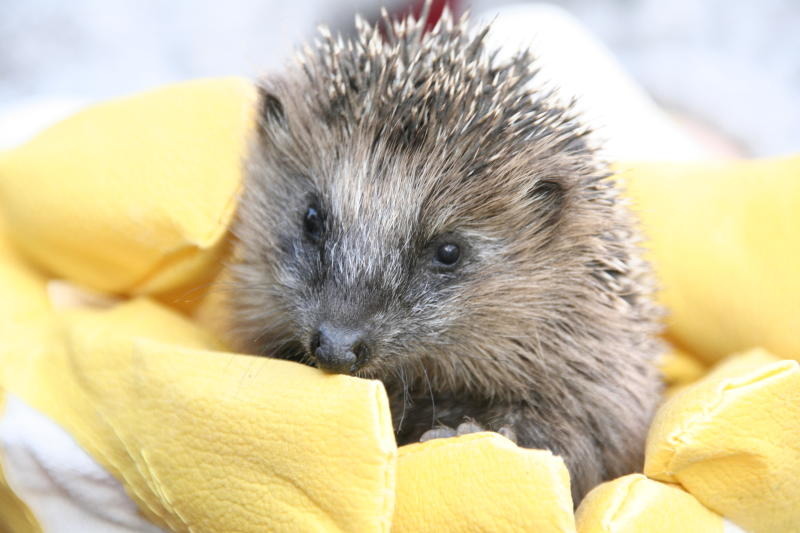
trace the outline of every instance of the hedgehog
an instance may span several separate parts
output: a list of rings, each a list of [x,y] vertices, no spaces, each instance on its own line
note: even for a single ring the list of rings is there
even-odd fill
[[[327,29],[283,71],[259,81],[259,121],[245,164],[245,177],[234,228],[235,248],[228,270],[231,286],[226,302],[230,339],[241,351],[299,362],[330,372],[380,380],[387,390],[398,445],[478,431],[497,431],[526,448],[546,449],[562,457],[570,473],[575,505],[597,483],[641,469],[646,431],[660,396],[661,382],[654,360],[663,348],[658,340],[660,311],[653,298],[654,286],[649,266],[643,259],[636,223],[589,129],[571,105],[560,103],[539,81],[533,55],[526,49],[501,62],[485,42],[489,27],[473,30],[466,15],[456,20],[447,9],[433,29],[425,29],[425,17],[394,20],[385,14],[375,25],[358,18],[353,36],[334,35]]]

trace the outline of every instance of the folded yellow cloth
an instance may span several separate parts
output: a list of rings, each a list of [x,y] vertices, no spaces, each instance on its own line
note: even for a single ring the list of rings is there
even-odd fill
[[[779,359],[761,350],[754,351],[729,359],[701,380],[671,398],[659,411],[651,427],[646,454],[645,474],[655,479],[680,484],[707,506],[755,533],[800,530],[800,388],[800,362]]]
[[[19,148],[0,155],[0,207],[15,245],[32,261],[46,269],[54,277],[66,278],[101,291],[128,294],[180,293],[211,277],[216,271],[240,184],[241,160],[253,120],[254,86],[242,79],[232,78],[180,84],[91,107],[53,126]]]
[[[91,108],[50,129],[22,147],[0,155],[0,295],[0,401],[20,400],[64,428],[96,462],[118,479],[143,516],[164,529],[176,531],[388,531],[520,531],[575,531],[566,472],[561,460],[544,451],[522,450],[497,435],[480,434],[396,449],[381,383],[340,376],[329,376],[296,364],[230,353],[186,312],[202,299],[203,289],[218,271],[240,181],[240,161],[252,123],[254,88],[240,79],[221,79],[186,83]],[[734,362],[697,381],[710,363],[731,352],[763,345],[780,357],[797,357],[800,281],[791,265],[798,262],[798,158],[718,165],[631,165],[625,176],[651,236],[649,246],[665,288],[661,296],[671,310],[669,335],[683,350],[666,355],[662,364],[669,382],[679,387],[656,418],[648,447],[646,475],[622,478],[591,492],[577,513],[580,531],[673,531],[647,522],[647,517],[677,518],[701,530],[717,531],[723,515],[758,531],[795,531],[800,523],[800,467],[798,459],[797,363],[760,358],[758,364]],[[36,501],[20,501],[11,477],[0,478],[0,524],[16,531],[35,531],[43,517]],[[46,284],[53,277],[122,297],[119,302],[98,307],[53,305]],[[0,451],[6,473],[11,458]],[[672,517],[657,502],[676,508]]]
[[[396,532],[424,532],[531,531],[546,533],[566,533],[575,531],[572,500],[569,488],[569,476],[562,459],[544,450],[521,450],[499,434],[479,433],[454,439],[439,439],[400,448],[397,476],[397,505],[392,529]]]
[[[798,273],[800,254],[800,156],[782,159],[690,164],[666,163],[625,164],[621,173],[649,239],[648,246],[663,289],[661,299],[669,310],[668,331],[670,339],[686,351],[711,363],[735,352],[762,347],[779,357],[800,359],[800,280]]]
[[[577,532],[583,533],[683,533],[690,531],[709,533],[724,533],[724,522],[723,518],[705,507],[692,496],[677,486],[660,483],[649,479],[642,474],[631,474],[606,483],[597,487],[585,498],[577,512]]]

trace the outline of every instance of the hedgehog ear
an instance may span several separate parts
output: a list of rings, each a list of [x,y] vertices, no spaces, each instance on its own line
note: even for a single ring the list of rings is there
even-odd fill
[[[262,85],[258,87],[259,107],[259,120],[260,132],[262,135],[272,128],[287,129],[287,122],[284,107],[280,100],[270,88]]]
[[[555,217],[560,213],[565,199],[565,192],[564,187],[558,178],[544,178],[539,180],[528,190],[528,195],[535,203],[537,207],[537,211],[544,213],[549,217]]]

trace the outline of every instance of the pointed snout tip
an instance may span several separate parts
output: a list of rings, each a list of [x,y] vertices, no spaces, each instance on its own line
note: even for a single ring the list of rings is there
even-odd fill
[[[351,374],[364,363],[369,355],[370,350],[364,332],[358,329],[341,327],[326,322],[321,324],[312,337],[310,344],[310,351],[314,358],[318,368],[331,373]]]

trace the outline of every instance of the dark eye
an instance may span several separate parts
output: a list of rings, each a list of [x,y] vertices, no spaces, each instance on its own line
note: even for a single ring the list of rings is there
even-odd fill
[[[451,243],[446,243],[439,246],[436,251],[435,256],[436,261],[442,265],[447,266],[453,266],[459,261],[461,253],[460,247],[458,245]]]
[[[309,206],[304,216],[303,223],[306,236],[313,241],[316,242],[321,239],[324,227],[322,217],[318,209],[313,206]]]

